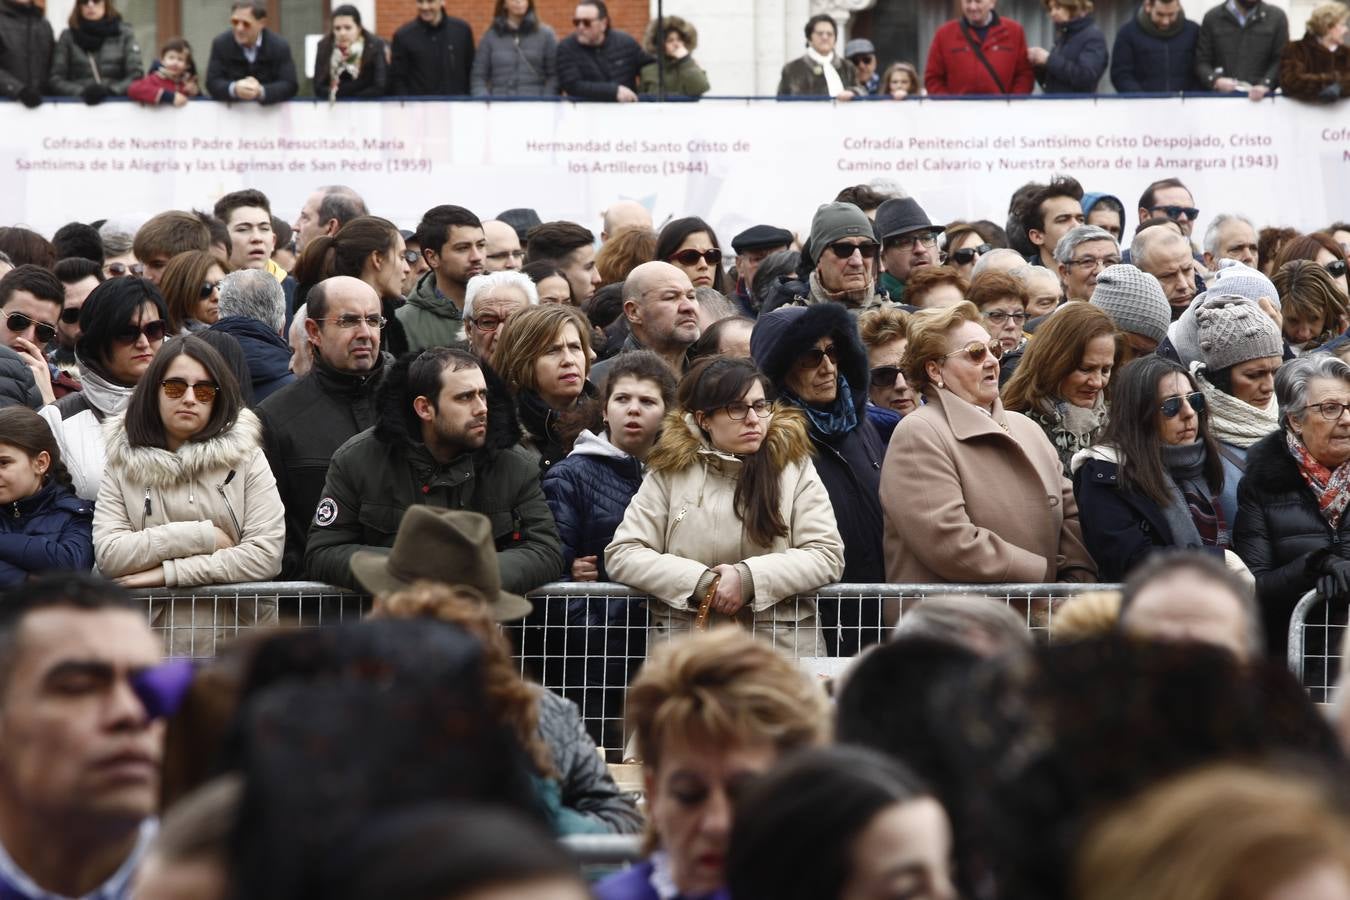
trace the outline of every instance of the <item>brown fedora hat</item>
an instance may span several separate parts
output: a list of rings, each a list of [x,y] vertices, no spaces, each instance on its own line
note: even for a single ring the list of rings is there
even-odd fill
[[[373,594],[384,594],[404,589],[421,580],[473,587],[484,594],[496,621],[505,622],[523,618],[533,610],[527,598],[502,590],[497,556],[488,517],[476,512],[435,508],[424,505],[414,505],[405,512],[392,547],[388,553],[366,550],[356,551],[349,562],[357,582]]]

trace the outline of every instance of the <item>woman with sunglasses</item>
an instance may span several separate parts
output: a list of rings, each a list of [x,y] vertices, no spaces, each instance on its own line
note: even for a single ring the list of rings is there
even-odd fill
[[[943,255],[943,263],[958,270],[963,277],[968,280],[972,278],[974,265],[984,255],[1002,245],[985,223],[974,223],[958,221],[950,224],[945,230],[942,237]]]
[[[1350,517],[1343,515],[1350,504],[1350,377],[1350,365],[1329,353],[1317,353],[1284,363],[1275,377],[1275,391],[1282,428],[1255,443],[1248,451],[1246,472],[1238,488],[1238,511],[1235,533],[1236,549],[1256,579],[1257,596],[1261,603],[1270,653],[1284,657],[1291,611],[1304,593],[1315,588],[1325,597],[1350,593],[1350,561],[1341,546],[1350,541]]]
[[[219,319],[219,286],[225,275],[224,269],[211,253],[203,251],[186,251],[171,258],[160,280],[160,289],[166,301],[170,333],[181,335],[206,330]]]
[[[295,265],[294,275],[301,288],[296,292],[298,304],[311,287],[324,279],[338,275],[354,276],[372,286],[381,298],[381,311],[386,323],[380,334],[382,350],[397,358],[409,350],[406,334],[394,312],[403,304],[402,287],[410,267],[416,260],[416,255],[408,251],[402,234],[392,222],[379,217],[363,216],[351,220],[332,235],[323,235],[307,243]]]
[[[1301,356],[1316,350],[1331,342],[1350,325],[1350,311],[1347,307],[1347,298],[1328,269],[1309,258],[1293,258],[1279,265],[1271,279],[1279,295],[1283,336],[1294,353]]]
[[[900,418],[918,409],[920,398],[906,380],[903,369],[903,360],[908,344],[906,335],[910,314],[894,305],[862,312],[858,320],[860,336],[868,354],[869,376],[867,415],[876,428],[884,446],[888,443]]]
[[[1321,232],[1314,232],[1294,237],[1283,244],[1275,261],[1275,271],[1279,271],[1284,265],[1293,260],[1309,260],[1321,267],[1330,275],[1344,298],[1350,291],[1350,285],[1347,281],[1347,259],[1344,249],[1331,235]]]
[[[844,549],[829,496],[811,460],[812,450],[803,413],[789,405],[779,410],[766,398],[771,383],[750,360],[715,357],[700,361],[680,380],[675,409],[668,413],[659,441],[647,457],[647,474],[606,551],[605,562],[610,578],[650,595],[650,647],[668,642],[672,635],[690,631],[706,599],[709,623],[735,621],[775,644],[793,658],[824,653],[813,599],[786,600],[837,580],[844,568]]]
[[[724,278],[721,264],[722,252],[716,234],[705,221],[697,217],[687,217],[673,220],[665,225],[658,236],[654,258],[668,262],[685,272],[695,288],[708,286],[724,294]]]
[[[1053,445],[1040,427],[1023,415],[1005,410],[999,398],[999,362],[1003,345],[992,338],[974,304],[964,302],[953,307],[920,311],[910,318],[905,375],[928,402],[899,423],[888,447],[881,476],[887,582],[895,583],[1094,582],[1097,569],[1082,542],[1077,505]]]
[[[1223,487],[1223,469],[1218,447],[1210,432],[1205,398],[1192,377],[1179,363],[1153,354],[1135,360],[1122,367],[1113,389],[1112,417],[1099,444],[1078,453],[1072,460],[1075,494],[1078,501],[1085,542],[1096,563],[1103,582],[1121,582],[1147,557],[1166,548],[1198,549],[1223,558],[1232,545],[1231,523],[1225,520],[1219,500]],[[1032,345],[1040,344],[1039,332]]]
[[[189,336],[173,340],[155,359],[133,393],[124,416],[111,420],[106,432],[107,466],[95,508],[94,545],[99,572],[131,588],[190,586],[268,580],[280,572],[284,537],[284,512],[273,475],[261,446],[261,427],[255,415],[244,407],[235,377],[221,355],[199,337]]]
[[[86,104],[94,105],[111,96],[125,96],[131,83],[144,75],[143,61],[133,28],[118,13],[112,0],[76,0],[68,19],[68,27],[58,39],[53,53],[50,84],[54,93],[64,96],[81,97]]]
[[[869,393],[870,365],[853,317],[841,304],[828,303],[802,307],[784,307],[760,316],[751,335],[751,353],[779,397],[781,408],[799,410],[806,418],[813,462],[829,497],[844,548],[845,569],[837,581],[871,585],[885,581],[881,534],[880,469],[886,447],[866,411]],[[820,600],[819,616],[830,656],[849,656],[880,639],[880,601]]]
[[[1040,426],[1056,449],[1066,476],[1070,475],[1070,462],[1075,454],[1095,444],[1108,420],[1106,390],[1119,357],[1119,340],[1114,322],[1104,311],[1088,303],[1068,303],[1045,320],[1001,394],[1005,409],[1025,414]]]
[[[158,289],[149,280],[123,276],[104,281],[89,294],[79,312],[80,335],[75,350],[82,389],[40,410],[55,434],[77,495],[86,500],[96,500],[103,474],[105,453],[102,429],[104,421],[121,413],[163,342],[167,332],[167,307]]]

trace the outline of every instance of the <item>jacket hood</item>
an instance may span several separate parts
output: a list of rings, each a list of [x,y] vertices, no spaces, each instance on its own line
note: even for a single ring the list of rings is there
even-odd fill
[[[1071,457],[1070,468],[1071,474],[1076,473],[1081,466],[1090,460],[1101,461],[1117,465],[1121,464],[1122,459],[1118,451],[1115,447],[1107,445],[1094,445],[1077,452]]]
[[[808,350],[822,337],[832,336],[839,353],[839,371],[849,383],[860,420],[868,397],[869,364],[866,352],[861,341],[855,320],[846,307],[837,303],[822,303],[808,306],[785,306],[763,315],[758,319],[752,332],[750,349],[755,362],[770,380],[777,391],[782,392],[786,385],[786,375],[798,357]]]
[[[695,423],[693,415],[677,409],[668,413],[664,419],[661,437],[647,458],[648,469],[653,472],[679,472],[695,464],[701,455],[731,460],[737,458],[712,448]],[[761,451],[767,450],[775,469],[780,471],[790,464],[811,458],[812,447],[807,430],[805,415],[797,409],[789,407],[774,410]]]
[[[128,443],[123,416],[118,416],[104,424],[104,435],[107,455],[106,472],[121,468],[124,477],[133,483],[159,489],[169,488],[213,470],[243,468],[261,445],[262,426],[252,412],[243,407],[233,426],[210,440],[187,442],[175,452],[153,447],[133,447]]]
[[[408,369],[420,353],[410,352],[389,367],[376,393],[375,400],[376,411],[375,438],[383,443],[404,446],[421,444],[420,421],[412,409],[408,397]],[[517,445],[521,436],[521,428],[517,416],[514,402],[504,381],[485,363],[480,363],[488,393],[487,433],[484,449],[501,450]]]
[[[110,416],[122,413],[125,410],[135,387],[119,385],[106,376],[101,367],[82,360],[76,353],[76,361],[81,381],[81,393],[94,408],[105,416]]]
[[[597,434],[585,428],[577,437],[570,455],[592,456],[618,460],[627,460],[632,459],[631,455],[614,446],[605,434]]]
[[[1307,487],[1295,461],[1289,452],[1284,426],[1252,445],[1248,450],[1244,477],[1249,477],[1265,490],[1274,493],[1291,493]]]
[[[435,280],[435,271],[430,271],[420,277],[407,301],[409,305],[413,306],[444,318],[457,320],[462,319],[462,312],[449,299],[438,296]]]
[[[666,15],[663,19],[659,20],[662,27],[659,35],[657,31],[658,20],[654,19],[649,22],[644,34],[643,45],[647,52],[655,56],[661,56],[664,52],[665,35],[672,31],[679,32],[687,48],[691,53],[697,48],[698,40],[698,32],[696,26],[679,16]]]

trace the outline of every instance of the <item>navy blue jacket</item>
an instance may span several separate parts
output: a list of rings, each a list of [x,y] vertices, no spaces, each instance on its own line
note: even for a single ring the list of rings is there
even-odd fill
[[[1096,26],[1093,15],[1087,15],[1057,26],[1054,43],[1045,66],[1036,68],[1036,77],[1047,94],[1095,93],[1101,77],[1107,69],[1109,55],[1104,33]]]
[[[612,447],[607,441],[583,431],[571,453],[550,467],[543,477],[542,488],[557,525],[562,545],[564,569],[569,578],[573,561],[576,557],[597,556],[600,581],[609,581],[604,565],[604,549],[610,542],[642,480],[642,467],[638,460]]]
[[[291,351],[289,345],[276,333],[272,331],[262,321],[246,316],[230,316],[221,319],[212,325],[210,330],[232,335],[239,341],[247,361],[253,384],[254,403],[260,403],[281,388],[296,380],[289,368]]]
[[[582,46],[574,35],[564,38],[558,45],[556,59],[559,87],[572,99],[617,102],[617,87],[624,86],[636,92],[638,72],[642,67],[656,61],[632,37],[611,27],[599,47]]]
[[[70,488],[50,482],[32,496],[4,506],[0,513],[0,587],[10,587],[21,583],[31,574],[53,571],[90,571],[94,564],[92,533],[93,504],[74,495]]]
[[[1181,31],[1173,37],[1162,37],[1147,33],[1136,17],[1121,27],[1114,43],[1111,67],[1111,81],[1117,93],[1167,92],[1194,91],[1203,89],[1195,73],[1195,53],[1201,26],[1190,20],[1185,20]]]

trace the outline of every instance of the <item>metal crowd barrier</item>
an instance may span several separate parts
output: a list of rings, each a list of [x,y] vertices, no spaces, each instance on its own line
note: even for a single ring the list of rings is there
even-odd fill
[[[1331,703],[1342,669],[1341,653],[1350,616],[1350,599],[1344,597],[1328,601],[1321,598],[1313,591],[1308,591],[1296,606],[1291,618],[1288,646],[1288,665],[1309,693],[1314,702]]]

